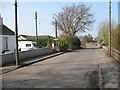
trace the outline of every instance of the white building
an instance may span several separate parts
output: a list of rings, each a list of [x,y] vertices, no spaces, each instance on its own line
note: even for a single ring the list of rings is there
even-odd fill
[[[0,56],[4,51],[13,52],[14,52],[15,48],[15,33],[6,26],[3,24],[3,20],[0,15],[0,44],[1,42],[0,47]]]
[[[3,19],[1,18],[1,14],[0,16],[0,44],[1,42],[0,47],[0,56],[2,53],[2,25]]]

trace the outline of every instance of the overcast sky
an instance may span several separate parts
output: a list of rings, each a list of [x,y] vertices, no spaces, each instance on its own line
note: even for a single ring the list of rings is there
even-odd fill
[[[38,31],[39,35],[50,35],[55,36],[54,32],[54,28],[51,23],[53,21],[53,17],[54,13],[60,12],[62,7],[69,6],[73,4],[79,4],[84,3],[82,2],[39,2],[35,0],[34,2],[31,0],[33,2],[18,2],[18,24],[19,34],[31,35],[35,35],[35,16],[34,14],[36,10],[38,13]],[[93,35],[95,38],[97,35],[97,27],[100,22],[108,19],[108,2],[84,2],[88,6],[91,5],[91,9],[94,14],[95,18],[95,22],[91,31],[84,33],[78,34],[80,35],[84,35],[89,33]],[[0,2],[0,9],[1,15],[3,19],[4,24],[14,31],[14,2],[8,2],[3,0],[1,4]],[[114,19],[117,23],[118,21],[118,2],[112,2],[112,19]]]

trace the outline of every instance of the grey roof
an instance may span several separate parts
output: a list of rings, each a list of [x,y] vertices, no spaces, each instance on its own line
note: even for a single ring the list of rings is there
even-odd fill
[[[15,35],[15,33],[10,29],[6,26],[4,25],[2,25],[2,35]]]
[[[35,40],[36,38],[36,36],[26,35],[19,35],[19,37],[22,36],[26,38],[28,40]],[[52,36],[46,35],[42,35],[37,37],[39,38],[37,39],[46,38],[52,38]]]

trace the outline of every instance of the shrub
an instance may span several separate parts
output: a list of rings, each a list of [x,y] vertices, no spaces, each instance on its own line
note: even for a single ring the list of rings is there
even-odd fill
[[[112,30],[112,47],[116,49],[120,50],[120,23],[116,28]]]
[[[62,51],[68,51],[68,49],[73,49],[71,50],[78,49],[79,49],[81,44],[80,39],[79,41],[78,37],[74,36],[62,36],[60,40],[59,50],[60,49]]]
[[[47,47],[46,45],[47,48],[52,47],[53,39],[54,38],[49,38],[47,42]]]
[[[60,38],[60,42],[59,47],[60,51],[64,51],[62,52],[67,51],[68,51],[69,45],[69,38],[67,36],[63,36]]]
[[[79,49],[80,47],[81,43],[78,37],[73,37],[73,49]]]
[[[38,47],[41,48],[48,47],[52,47],[53,38],[41,38],[39,39],[38,40]],[[37,41],[35,40],[34,40],[35,42]]]

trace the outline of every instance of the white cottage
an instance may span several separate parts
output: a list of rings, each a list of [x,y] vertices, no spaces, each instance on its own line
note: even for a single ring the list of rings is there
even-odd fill
[[[15,48],[15,33],[6,26],[3,24],[3,20],[0,15],[0,55],[6,52],[14,52]]]

